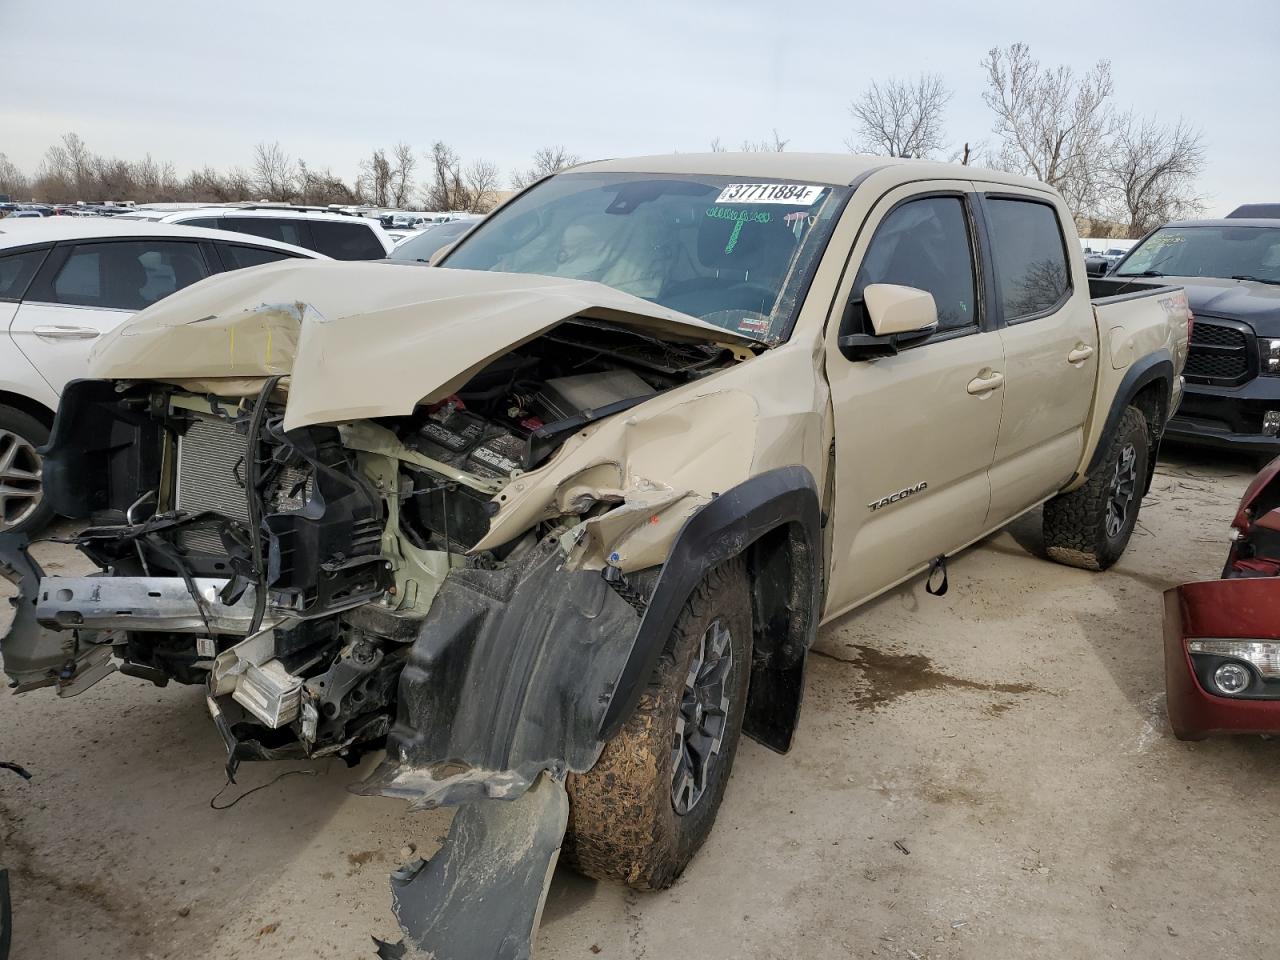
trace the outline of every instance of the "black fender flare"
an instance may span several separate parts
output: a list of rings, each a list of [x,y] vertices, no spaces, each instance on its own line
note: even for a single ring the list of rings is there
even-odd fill
[[[1157,445],[1167,423],[1173,412],[1171,408],[1175,373],[1174,363],[1168,350],[1161,349],[1136,361],[1127,370],[1114,396],[1096,447],[1084,472],[1086,476],[1092,473],[1100,464],[1105,453],[1107,438],[1113,435],[1124,412],[1141,390],[1153,383],[1163,382],[1164,416],[1163,421],[1155,425],[1155,438]]]
[[[749,736],[780,752],[789,748],[802,696],[804,658],[816,635],[823,593],[821,508],[817,484],[811,472],[800,465],[766,471],[718,495],[691,516],[678,533],[662,567],[608,709],[602,721],[600,741],[612,740],[634,712],[688,596],[711,568],[767,543],[758,564],[785,564],[781,594],[762,601],[759,570],[753,572],[753,604],[755,608],[757,645],[753,660],[751,691],[744,727]],[[767,649],[761,649],[761,638],[769,640]]]

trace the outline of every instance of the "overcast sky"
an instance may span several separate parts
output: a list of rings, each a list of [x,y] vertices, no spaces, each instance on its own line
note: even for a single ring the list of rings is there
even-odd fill
[[[1117,104],[1172,121],[1181,116],[1204,130],[1208,161],[1202,185],[1212,215],[1246,201],[1279,201],[1280,103],[1275,66],[1280,45],[1280,1],[1103,0],[1052,4],[1012,0],[968,4],[927,0],[870,4],[797,0],[562,2],[552,0],[446,3],[370,0],[215,0],[0,0],[0,150],[30,173],[59,134],[74,129],[99,153],[170,160],[183,172],[205,163],[248,166],[255,142],[277,139],[288,152],[350,178],[370,148],[403,139],[421,148],[442,138],[468,159],[484,157],[511,171],[539,146],[561,143],[584,158],[705,149],[715,135],[730,145],[779,133],[794,150],[842,151],[851,131],[847,103],[873,78],[935,70],[955,92],[946,129],[954,144],[990,139],[991,117],[982,102],[981,58],[989,47],[1024,40],[1041,60],[1086,68],[1101,57],[1112,60]]]

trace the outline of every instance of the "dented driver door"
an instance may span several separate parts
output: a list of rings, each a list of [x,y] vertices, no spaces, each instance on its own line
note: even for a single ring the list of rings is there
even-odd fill
[[[977,267],[975,221],[969,184],[957,181],[903,187],[882,197],[859,235],[838,304],[849,304],[828,325],[826,369],[833,403],[836,477],[833,511],[832,560],[825,615],[831,617],[925,568],[934,557],[954,551],[982,535],[991,497],[989,476],[1001,419],[1004,355],[1000,338],[982,309],[983,278]],[[871,283],[893,283],[925,290],[933,295],[940,320],[933,336],[890,357],[852,360],[841,353],[837,340],[842,331],[871,333],[860,292]]]

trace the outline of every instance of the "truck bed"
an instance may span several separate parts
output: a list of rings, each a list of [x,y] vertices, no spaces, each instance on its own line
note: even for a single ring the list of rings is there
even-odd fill
[[[1149,296],[1162,292],[1178,291],[1178,287],[1160,282],[1156,279],[1132,277],[1121,278],[1105,277],[1089,277],[1089,297],[1095,305],[1107,304],[1129,299]]]
[[[1170,384],[1169,394],[1160,398],[1160,413],[1166,421],[1181,400],[1181,373],[1186,360],[1189,329],[1189,313],[1184,292],[1181,287],[1146,278],[1106,278],[1089,278],[1089,293],[1096,320],[1100,354],[1095,385],[1094,412],[1087,426],[1084,456],[1072,486],[1083,482],[1092,464],[1100,443],[1123,409],[1112,403],[1116,397],[1125,394],[1124,383],[1126,377],[1143,377],[1159,367]]]

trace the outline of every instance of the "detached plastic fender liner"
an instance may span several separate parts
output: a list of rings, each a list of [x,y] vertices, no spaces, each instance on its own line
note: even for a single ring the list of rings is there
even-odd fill
[[[640,620],[634,608],[608,585],[597,570],[565,570],[565,554],[555,540],[545,540],[517,563],[495,570],[457,568],[448,575],[423,622],[399,680],[396,721],[389,734],[386,759],[355,791],[409,799],[418,808],[461,803],[488,797],[512,799],[525,792],[543,770],[559,774],[590,770],[603,746],[597,735]]]
[[[378,955],[385,960],[426,956],[438,960],[528,960],[567,823],[569,803],[563,782],[543,774],[525,794],[509,803],[484,800],[461,805],[440,850],[430,860],[413,862],[392,875],[393,911],[406,939],[399,944],[378,943]]]
[[[773,749],[786,750],[802,693],[804,655],[816,634],[822,594],[821,555],[821,506],[816,482],[811,472],[802,466],[790,466],[767,471],[721,493],[689,518],[672,544],[601,726],[599,740],[604,743],[618,733],[634,711],[689,594],[711,568],[742,553],[775,530],[787,526],[796,532],[787,539],[791,552],[787,637],[765,637],[770,642],[756,647],[778,651],[774,685],[753,668],[751,699],[772,704],[771,712],[789,714],[789,718],[761,724],[759,712],[748,705],[747,733]],[[778,617],[756,618],[761,628],[776,627]],[[757,584],[756,601],[759,607],[760,592]],[[758,688],[758,676],[767,689]]]

